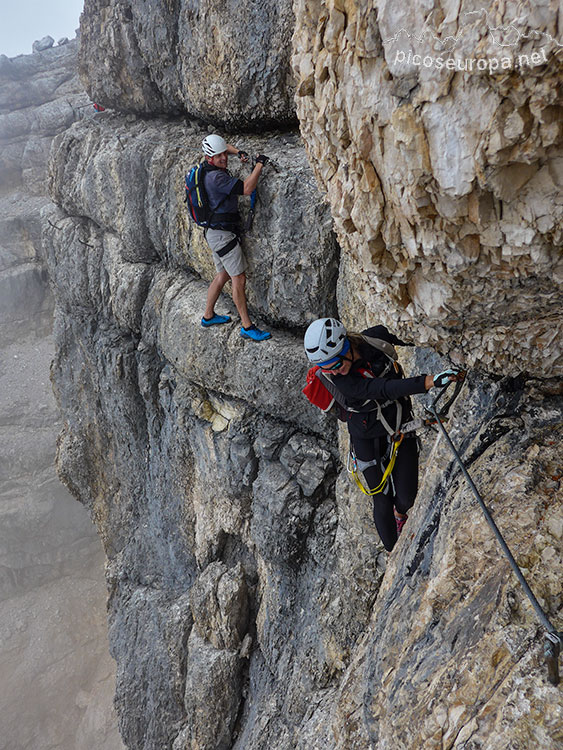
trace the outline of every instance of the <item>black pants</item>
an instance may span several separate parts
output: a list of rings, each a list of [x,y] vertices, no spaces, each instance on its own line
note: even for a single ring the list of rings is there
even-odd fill
[[[399,448],[394,468],[392,473],[393,483],[388,482],[385,493],[380,493],[373,496],[373,515],[376,527],[386,550],[391,551],[397,540],[397,531],[393,509],[394,505],[398,512],[404,514],[412,507],[416,496],[418,485],[418,449],[416,437],[408,437],[403,439]],[[371,439],[351,437],[355,455],[359,461],[370,461],[386,455],[389,445],[388,438],[386,436]],[[377,465],[366,469],[363,474],[369,489],[376,487],[382,479],[383,473],[379,460]],[[395,490],[393,494],[393,484]]]

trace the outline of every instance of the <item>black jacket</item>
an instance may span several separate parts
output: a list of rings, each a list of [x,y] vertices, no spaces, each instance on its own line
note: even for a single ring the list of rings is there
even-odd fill
[[[360,409],[365,399],[373,399],[382,403],[388,400],[400,400],[402,405],[402,422],[404,423],[412,418],[412,410],[409,395],[426,393],[425,382],[426,374],[410,378],[403,378],[401,374],[392,369],[382,377],[377,377],[383,372],[389,361],[383,353],[363,341],[359,348],[361,359],[354,362],[348,375],[336,375],[331,378],[333,383],[343,395],[351,408]],[[349,432],[353,436],[368,438],[381,436],[388,434],[378,418],[375,411],[359,413],[346,413]],[[384,326],[380,325],[361,331],[364,335],[381,339],[395,345],[404,346],[408,345],[389,332]],[[383,410],[383,415],[391,426],[395,427],[397,415],[396,404],[391,404]],[[369,365],[375,378],[365,378],[357,371]]]

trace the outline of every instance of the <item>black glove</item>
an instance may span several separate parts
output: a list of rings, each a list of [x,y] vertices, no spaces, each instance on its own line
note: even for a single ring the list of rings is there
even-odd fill
[[[264,165],[266,165],[270,158],[262,154],[261,154],[256,157],[256,163],[260,163]]]
[[[242,150],[239,150],[238,152],[238,156],[241,161],[248,161],[249,156],[248,153]]]
[[[456,381],[462,379],[460,376],[462,371],[456,368],[452,368],[442,372],[438,374],[433,377],[433,383],[435,387],[442,388],[447,386],[452,380]],[[454,376],[453,378],[450,376]]]

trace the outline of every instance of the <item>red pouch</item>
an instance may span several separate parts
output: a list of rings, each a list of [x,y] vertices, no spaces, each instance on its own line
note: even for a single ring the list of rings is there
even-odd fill
[[[309,401],[324,412],[329,411],[336,401],[333,396],[316,376],[318,366],[314,366],[307,372],[307,384],[303,390],[303,392]]]

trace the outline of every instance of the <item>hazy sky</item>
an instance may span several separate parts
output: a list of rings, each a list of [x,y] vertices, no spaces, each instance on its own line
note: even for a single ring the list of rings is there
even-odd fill
[[[79,24],[79,18],[83,5],[83,0],[0,0],[0,52],[11,57],[21,54],[31,54],[33,42],[46,36],[51,36],[57,44],[58,39],[65,36],[72,39]]]

